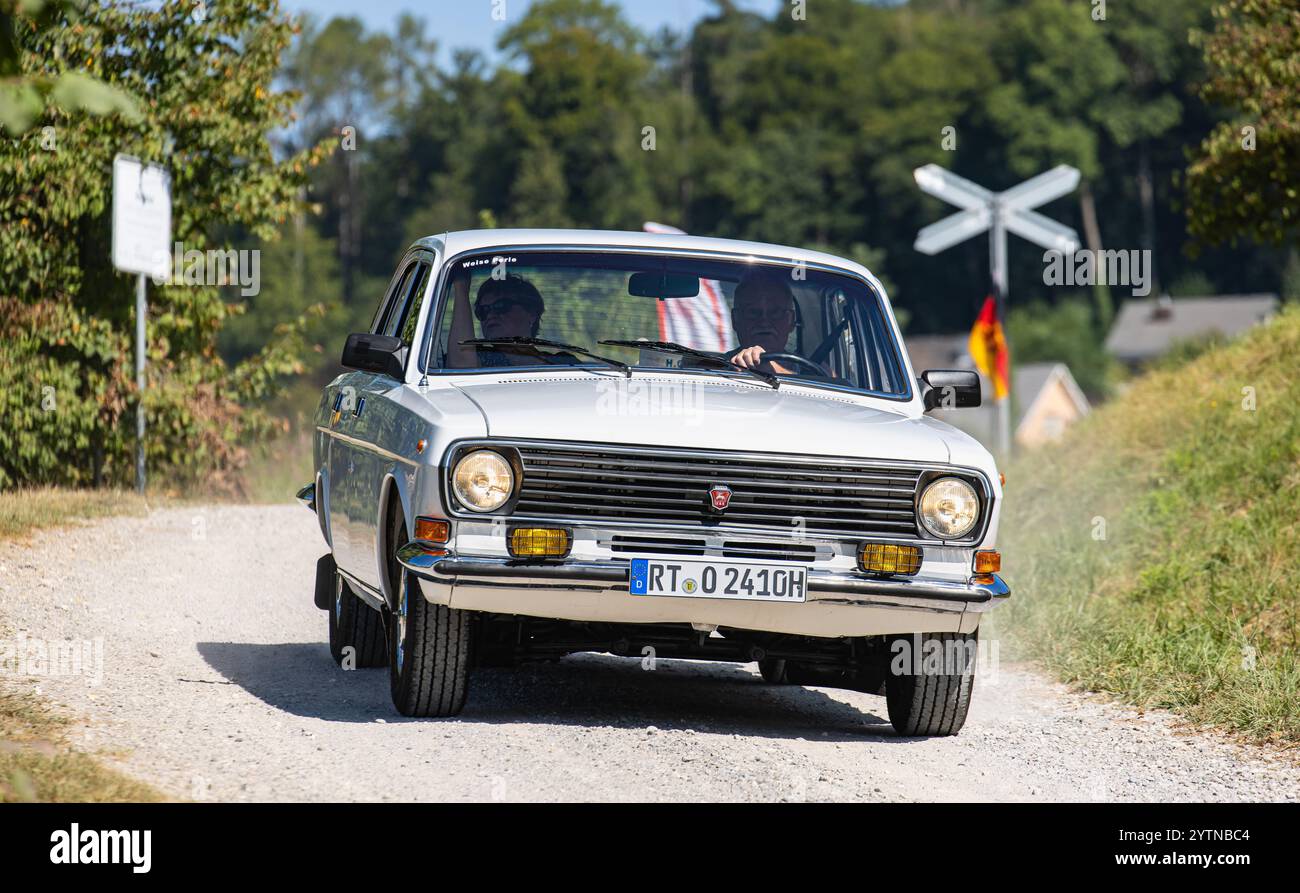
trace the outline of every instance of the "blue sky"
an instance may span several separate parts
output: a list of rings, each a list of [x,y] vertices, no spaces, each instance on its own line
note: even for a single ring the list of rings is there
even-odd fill
[[[294,13],[309,12],[323,20],[338,15],[357,15],[372,29],[388,29],[402,11],[409,11],[426,20],[427,33],[438,40],[441,57],[445,58],[451,48],[472,47],[493,55],[497,32],[523,15],[532,0],[505,0],[506,22],[492,19],[493,0],[428,0],[422,3],[415,0],[366,0],[360,3],[343,0],[283,0],[282,7]],[[623,0],[620,4],[629,20],[644,31],[653,32],[666,25],[680,31],[715,8],[709,0]],[[779,0],[739,0],[738,6],[767,14],[786,4]]]

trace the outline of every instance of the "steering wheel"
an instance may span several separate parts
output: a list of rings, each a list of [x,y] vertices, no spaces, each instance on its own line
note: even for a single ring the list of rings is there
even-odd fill
[[[788,352],[776,353],[764,352],[760,357],[765,363],[778,362],[784,365],[801,365],[812,371],[816,377],[826,378],[827,374],[820,364],[815,361],[796,353]]]

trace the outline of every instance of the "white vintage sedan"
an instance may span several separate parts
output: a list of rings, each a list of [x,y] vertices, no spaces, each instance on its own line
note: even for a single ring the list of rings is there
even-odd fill
[[[330,651],[344,667],[388,666],[395,708],[406,716],[450,716],[462,711],[473,670],[592,651],[636,657],[648,670],[665,657],[756,663],[766,683],[834,686],[885,695],[892,725],[903,735],[955,734],[964,722],[972,689],[977,631],[985,612],[1008,597],[994,546],[1002,490],[992,456],[971,437],[926,415],[932,408],[979,405],[981,388],[973,371],[912,371],[884,288],[866,268],[838,257],[783,246],[666,234],[545,230],[449,232],[411,245],[378,305],[370,332],[349,335],[342,362],[349,369],[326,387],[315,417],[314,481],[298,495],[316,514],[329,551],[317,565],[316,604],[329,612]]]

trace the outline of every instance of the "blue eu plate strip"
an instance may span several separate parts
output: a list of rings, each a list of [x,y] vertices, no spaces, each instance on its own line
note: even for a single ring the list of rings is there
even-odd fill
[[[629,593],[636,595],[643,595],[647,593],[648,573],[648,559],[638,558],[630,561],[630,574]]]

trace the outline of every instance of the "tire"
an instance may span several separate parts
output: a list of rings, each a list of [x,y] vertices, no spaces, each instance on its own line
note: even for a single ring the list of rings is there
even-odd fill
[[[832,681],[824,674],[809,671],[805,666],[797,662],[784,659],[766,658],[758,662],[759,670],[765,682],[776,685],[833,685]]]
[[[788,684],[787,673],[787,664],[784,659],[770,658],[765,658],[757,662],[760,674],[763,680],[770,684]]]
[[[903,736],[947,736],[959,733],[966,719],[974,683],[977,633],[924,633],[890,638],[889,647],[890,664],[885,682],[888,716],[896,731]],[[937,648],[941,661],[938,667],[928,667],[926,658]],[[911,659],[919,654],[919,666]],[[897,643],[907,643],[901,650]]]
[[[382,615],[355,595],[340,575],[334,572],[334,596],[328,607],[329,641],[331,656],[341,667],[349,656],[355,668],[369,668],[385,666],[388,656]]]
[[[467,696],[474,626],[469,612],[429,603],[420,592],[417,585],[395,559],[396,550],[408,541],[407,531],[399,513],[390,526],[389,573],[397,588],[398,610],[389,613],[387,627],[390,687],[393,704],[401,715],[411,717],[446,717],[460,714]]]

